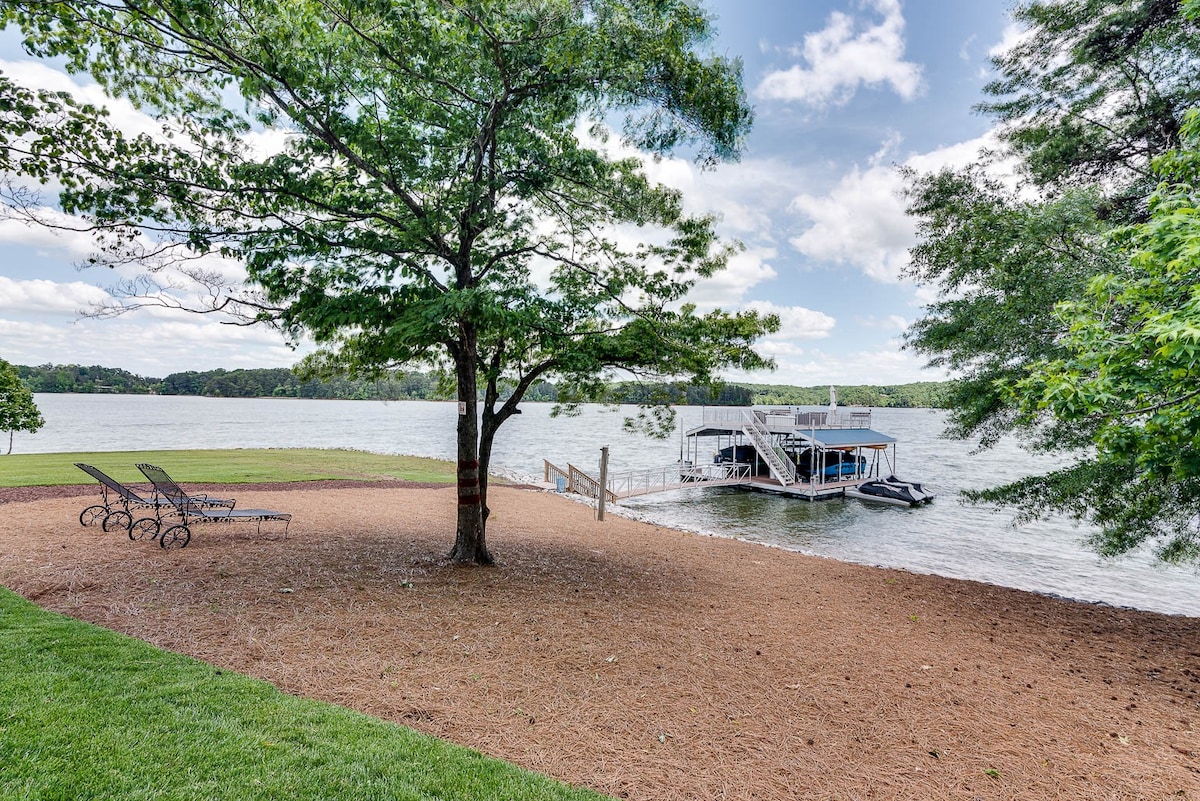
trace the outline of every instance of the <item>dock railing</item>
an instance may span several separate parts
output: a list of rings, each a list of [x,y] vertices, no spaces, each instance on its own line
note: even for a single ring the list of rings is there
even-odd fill
[[[751,413],[769,432],[780,433],[800,428],[826,429],[835,428],[871,428],[872,410],[855,410],[851,407],[844,407],[831,411],[802,411],[792,408],[749,409],[745,407],[703,407],[703,424],[721,427],[740,428],[745,424],[744,416]]]

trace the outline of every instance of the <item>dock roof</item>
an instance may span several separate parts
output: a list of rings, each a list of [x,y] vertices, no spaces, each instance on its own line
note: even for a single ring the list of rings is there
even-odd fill
[[[804,431],[798,430],[795,435],[802,441],[812,443],[821,448],[867,447],[877,445],[890,445],[897,441],[894,437],[869,429],[837,428]]]

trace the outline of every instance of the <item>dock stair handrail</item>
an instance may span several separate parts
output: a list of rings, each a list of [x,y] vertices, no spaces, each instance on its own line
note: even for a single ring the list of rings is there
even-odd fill
[[[544,481],[549,484],[556,484],[560,478],[563,482],[564,489],[569,489],[569,485],[570,477],[568,471],[564,470],[556,465],[544,459]]]
[[[772,440],[769,432],[753,411],[746,411],[743,416],[744,426],[743,430],[758,452],[767,463],[774,477],[782,484],[786,486],[796,482],[796,474],[795,467],[790,458]]]
[[[601,488],[599,480],[591,476],[568,463],[568,486],[571,491],[587,497],[598,498]],[[617,496],[610,490],[605,489],[607,501],[616,502]]]

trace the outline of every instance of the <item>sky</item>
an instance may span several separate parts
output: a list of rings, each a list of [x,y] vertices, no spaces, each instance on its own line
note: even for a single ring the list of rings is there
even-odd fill
[[[745,245],[724,273],[697,286],[691,298],[702,308],[753,309],[780,314],[782,330],[760,342],[760,351],[776,360],[775,372],[727,373],[726,379],[807,386],[831,384],[894,384],[947,378],[904,347],[901,336],[935,294],[904,277],[908,249],[915,241],[915,225],[904,212],[902,166],[925,172],[970,163],[993,138],[992,121],[972,110],[992,74],[989,56],[1017,36],[1008,13],[1008,0],[703,0],[717,27],[714,51],[743,59],[746,91],[755,109],[755,124],[741,160],[706,172],[680,157],[646,162],[650,177],[681,190],[688,210],[720,214],[719,233]],[[279,333],[267,328],[229,325],[213,317],[149,308],[107,320],[84,317],[80,311],[105,300],[120,277],[106,268],[78,268],[93,248],[87,237],[0,218],[0,358],[15,364],[100,364],[155,378],[179,371],[292,366],[309,348],[289,349]],[[70,90],[94,102],[102,97],[86,76],[73,76],[24,54],[13,31],[0,32],[0,71],[29,87]],[[109,104],[115,118],[128,128],[152,130],[154,124],[120,101]]]

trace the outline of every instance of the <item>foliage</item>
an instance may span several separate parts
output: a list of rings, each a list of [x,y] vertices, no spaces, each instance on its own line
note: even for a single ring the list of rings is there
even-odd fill
[[[33,393],[90,393],[107,392],[125,394],[147,394],[156,390],[157,379],[139,376],[118,368],[109,368],[100,366],[60,365],[45,364],[38,366],[18,366],[18,372],[23,382]]]
[[[624,119],[623,142],[655,155],[689,147],[704,165],[736,157],[751,119],[737,62],[707,53],[710,22],[692,0],[558,0],[383,3],[372,0],[313,2],[108,2],[13,0],[0,18],[21,27],[27,51],[91,73],[110,94],[126,97],[164,119],[165,136],[129,138],[112,129],[101,112],[62,96],[30,93],[0,81],[0,128],[10,143],[2,166],[60,183],[63,210],[86,215],[101,237],[101,259],[158,263],[201,282],[214,307],[315,339],[325,350],[304,362],[303,377],[369,376],[401,366],[432,365],[452,376],[465,409],[458,426],[461,497],[454,560],[485,562],[486,473],[496,432],[534,383],[556,376],[567,403],[600,395],[608,368],[708,383],[724,368],[759,369],[769,364],[751,349],[755,339],[779,326],[777,318],[716,310],[703,315],[684,301],[693,283],[723,269],[734,247],[715,236],[712,218],[686,215],[679,193],[647,182],[638,159],[612,157],[592,141],[606,137],[601,120]],[[232,292],[216,272],[190,266],[196,254],[216,254],[244,261],[257,294]],[[289,133],[285,149],[264,156],[249,145],[246,134],[266,128]],[[183,304],[167,282],[134,288],[142,303]]]
[[[280,368],[192,371],[171,374],[162,379],[137,376],[115,368],[43,365],[36,367],[17,367],[24,381],[35,392],[65,392],[88,393],[102,391],[221,397],[283,397],[361,400],[447,400],[454,397],[454,390],[446,391],[438,374],[431,372],[396,370],[378,378],[354,379],[338,376],[325,380],[301,380],[292,369]],[[624,381],[606,384],[601,399],[618,404],[638,404],[661,401],[675,405],[826,405],[828,398],[828,386],[805,387],[731,383],[717,385],[682,382],[653,383]],[[837,386],[838,396],[843,405],[914,408],[943,408],[946,384],[942,382],[920,382],[911,384],[884,386]],[[552,382],[539,380],[525,390],[524,402],[557,402],[559,388]],[[502,381],[497,391],[501,400],[511,397],[514,386]]]
[[[224,450],[193,450],[57,453],[16,455],[6,460],[4,473],[0,477],[0,486],[16,487],[90,483],[91,479],[73,465],[78,462],[94,465],[119,481],[134,485],[145,485],[145,478],[135,467],[136,463],[146,462],[163,466],[179,481],[190,484],[236,484],[266,482],[296,482],[335,479],[370,481],[399,479],[420,482],[453,483],[454,466],[444,461],[420,457],[383,455],[361,451],[334,449],[238,449]]]
[[[1194,69],[1200,46],[1195,24],[1177,17],[1173,0],[1128,3],[1115,0],[1033,1],[1014,9],[1015,20],[1031,28],[1018,44],[994,60],[1000,76],[985,88],[993,98],[979,107],[999,119],[1001,137],[1020,161],[1025,176],[1041,195],[1009,188],[988,176],[991,164],[931,175],[910,175],[910,212],[918,222],[918,245],[912,250],[909,276],[939,289],[939,298],[906,335],[907,346],[928,357],[931,365],[949,368],[956,377],[948,403],[952,410],[950,435],[980,438],[985,446],[1018,425],[1019,416],[997,387],[1018,379],[1025,364],[1056,354],[1062,327],[1052,312],[1058,302],[1078,297],[1091,277],[1118,269],[1115,255],[1102,239],[1107,228],[1144,216],[1143,198],[1154,185],[1147,169],[1152,158],[1179,144],[1178,132],[1185,109],[1200,102],[1200,71]],[[1030,433],[1030,441],[1045,449],[1071,448],[1088,437],[1087,427]]]
[[[1163,182],[1149,201],[1149,221],[1115,232],[1113,242],[1128,259],[1128,270],[1095,276],[1080,299],[1059,303],[1056,312],[1065,329],[1061,357],[1033,363],[1026,378],[1006,390],[1011,399],[1029,420],[1047,416],[1070,422],[1084,421],[1094,430],[1095,456],[1060,474],[1031,481],[1021,493],[1035,511],[1064,510],[1103,525],[1097,543],[1103,552],[1120,553],[1150,538],[1158,539],[1162,557],[1175,560],[1200,558],[1197,512],[1200,508],[1200,117],[1194,111],[1185,127],[1192,135],[1188,149],[1157,158],[1154,170]],[[1104,477],[1119,483],[1115,484],[1096,482]]]
[[[919,242],[912,252],[911,276],[938,289],[939,298],[907,334],[907,345],[957,375],[950,390],[951,436],[977,437],[985,448],[1006,433],[1017,432],[1033,450],[1076,453],[1098,442],[1103,449],[1109,435],[1103,415],[1031,413],[1042,400],[1039,387],[1026,381],[1031,372],[1078,360],[1079,334],[1069,309],[1090,293],[1142,280],[1137,264],[1127,260],[1118,228],[1147,221],[1146,198],[1158,180],[1151,164],[1179,146],[1185,110],[1200,103],[1200,31],[1195,20],[1181,15],[1179,0],[1062,0],[1058,2],[1022,2],[1014,15],[1030,28],[1014,48],[994,60],[1000,76],[986,88],[992,98],[979,108],[1000,120],[999,134],[1018,161],[1025,184],[1013,189],[988,177],[993,164],[910,178],[910,209],[918,218]],[[969,495],[972,499],[1015,504],[1027,515],[1058,509],[1106,527],[1097,546],[1109,554],[1126,550],[1143,537],[1131,533],[1156,514],[1168,521],[1186,519],[1195,509],[1183,486],[1126,488],[1124,484],[1139,471],[1132,447],[1123,449],[1125,459],[1083,460],[1070,469]]]
[[[248,799],[303,798],[338,800],[476,798],[599,801],[598,794],[563,784],[399,726],[329,704],[284,695],[271,685],[41,609],[0,587],[0,707],[5,713],[0,731],[0,798]]]
[[[917,382],[908,384],[883,386],[863,385],[835,385],[839,405],[850,406],[900,408],[944,408],[947,386],[946,382]],[[744,386],[753,393],[753,403],[761,405],[796,406],[826,406],[830,397],[828,386],[798,387],[783,385],[767,385],[749,384]]]
[[[21,382],[18,371],[15,367],[4,360],[0,360],[0,431],[8,431],[10,435],[7,453],[11,454],[14,431],[36,432],[43,426],[45,421],[35,403],[31,391]]]
[[[282,397],[362,400],[447,399],[438,389],[436,376],[418,371],[395,371],[381,378],[355,379],[337,376],[324,380],[317,379],[303,380],[292,370],[284,368],[193,371],[170,374],[161,380],[158,391],[165,395],[197,395],[213,397]]]
[[[1116,260],[1103,243],[1106,227],[1094,218],[1095,194],[1075,189],[1052,201],[1021,201],[1014,192],[973,169],[962,173],[944,172],[915,179],[910,212],[918,217],[919,243],[910,251],[911,270],[924,282],[937,284],[941,294],[907,332],[908,345],[929,356],[929,363],[961,377],[951,383],[946,403],[953,410],[949,433],[958,438],[977,437],[988,446],[1018,424],[1018,414],[1001,389],[1020,378],[1027,363],[1057,353],[1063,325],[1053,312],[1057,300],[1076,296],[1095,273],[1116,268]],[[1088,441],[1089,430],[1061,427],[1042,433],[1045,441],[1069,447]]]
[[[1180,0],[1039,0],[1018,5],[1013,20],[1030,32],[994,62],[1001,76],[985,88],[993,98],[979,106],[1002,122],[1004,138],[1022,160],[1031,179],[1041,187],[1104,187],[1108,190],[1099,211],[1104,219],[1128,220],[1145,214],[1144,199],[1155,183],[1149,165],[1156,155],[1178,147],[1183,113],[1200,102],[1200,27],[1179,13]]]

